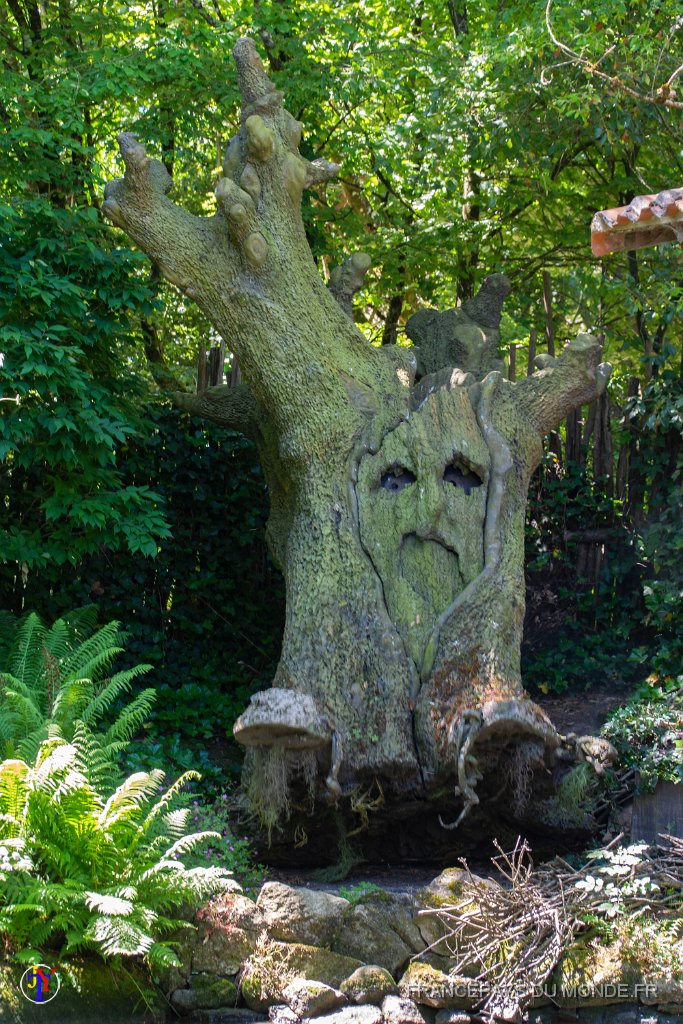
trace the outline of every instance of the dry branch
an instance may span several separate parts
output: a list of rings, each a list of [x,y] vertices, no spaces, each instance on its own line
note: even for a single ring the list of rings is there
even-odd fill
[[[534,869],[528,844],[519,838],[513,852],[505,853],[496,842],[497,856],[491,859],[501,878],[500,885],[472,874],[465,860],[461,861],[466,871],[462,897],[451,905],[419,912],[424,916],[436,915],[445,932],[425,953],[445,944],[451,954],[451,977],[474,976],[472,983],[486,993],[479,1010],[482,1016],[516,1022],[541,988],[574,938],[584,928],[587,915],[605,915],[606,889],[590,885],[596,871],[596,859],[577,869],[559,857]],[[619,910],[624,914],[641,914],[646,910],[657,916],[666,916],[681,906],[683,890],[683,840],[670,836],[660,836],[661,848],[643,850],[620,878]],[[618,836],[603,852],[613,850],[624,836]]]

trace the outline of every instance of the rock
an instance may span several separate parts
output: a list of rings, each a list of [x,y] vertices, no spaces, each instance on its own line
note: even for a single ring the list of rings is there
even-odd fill
[[[415,912],[412,902],[408,896],[383,893],[372,893],[351,908],[344,917],[343,926],[339,931],[333,945],[335,951],[358,958],[364,963],[380,965],[394,974],[399,973],[411,956],[424,950],[426,944],[414,920]]]
[[[474,1000],[468,995],[468,980],[460,977],[454,978],[423,963],[412,962],[403,976],[398,987],[399,995],[420,1004],[438,1008],[451,1008],[468,1009]]]
[[[616,940],[608,945],[593,943],[587,946],[578,943],[567,950],[555,970],[549,983],[549,987],[557,1004],[566,1007],[597,1007],[620,1003],[640,1002],[648,1006],[683,1003],[683,970],[674,974],[662,966],[660,974],[644,974],[641,966],[634,957],[633,951],[625,956],[621,942]]]
[[[293,887],[277,882],[268,882],[262,887],[256,904],[264,927],[272,939],[318,946],[330,946],[341,924],[344,913],[350,907],[349,900],[324,892]]]
[[[395,993],[396,987],[394,980],[390,973],[382,967],[375,965],[363,965],[353,972],[341,985],[341,991],[352,1002],[356,1004],[380,1004],[386,995]]]
[[[245,1003],[253,1010],[264,1010],[272,1005],[283,1002],[283,991],[295,978],[319,981],[335,989],[339,988],[342,981],[361,965],[359,961],[322,948],[300,944],[290,944],[262,937],[257,947],[244,965],[241,977],[241,992]]]
[[[229,1009],[209,1010],[196,1010],[192,1017],[192,1024],[263,1024],[263,1014],[244,1008],[233,1008]]]
[[[367,1006],[358,1006],[348,1007],[326,1015],[322,1017],[316,1018],[316,1024],[383,1024],[383,1020],[381,1012],[378,1007],[365,1005]]]
[[[214,1009],[232,1007],[237,1003],[237,987],[231,979],[210,975],[193,975],[191,979],[191,988],[176,989],[171,996],[171,1003],[180,1013],[188,1013],[198,1009]]]
[[[197,914],[198,931],[192,940],[192,971],[225,976],[235,975],[239,971],[243,961],[249,957],[256,946],[259,934],[263,931],[263,923],[256,904],[241,895],[228,893],[206,905]]]
[[[310,1018],[319,1016],[347,1004],[347,998],[343,993],[319,981],[296,978],[283,990],[282,996],[285,1002],[297,1016]]]
[[[470,1024],[471,1020],[469,1014],[457,1010],[449,1009],[442,1009],[437,1012],[435,1020],[435,1024]]]
[[[679,1005],[683,1004],[683,963],[680,973],[675,976],[645,976],[642,980],[642,986],[636,994],[642,1003],[648,1006],[658,1004]]]
[[[427,887],[418,893],[418,901],[427,905],[435,905],[435,901],[438,901],[436,905],[451,905],[459,900],[463,894],[464,884],[468,878],[468,873],[465,869],[457,868],[447,868],[431,881]]]
[[[182,1014],[188,1014],[197,1008],[197,995],[194,990],[187,988],[181,988],[173,991],[170,998],[171,1003],[176,1010]]]
[[[300,1020],[299,1016],[286,1005],[276,1005],[270,1007],[268,1011],[268,1018],[271,1024],[299,1024]]]
[[[469,878],[495,888],[498,884],[492,880],[479,878],[463,869],[450,868],[444,870],[426,887],[416,893],[415,902],[417,911],[415,920],[425,947],[430,947],[430,952],[433,956],[449,958],[453,954],[446,942],[441,940],[451,932],[451,926],[441,918],[439,911],[453,906],[467,896]],[[478,968],[473,972],[478,974]]]
[[[237,1001],[237,987],[233,979],[206,974],[192,974],[191,979],[191,986],[196,995],[196,1007],[200,1009],[210,1009],[234,1007]]]
[[[385,1024],[426,1024],[427,1016],[412,1000],[393,995],[387,995],[383,1001],[381,1007],[382,1014]]]

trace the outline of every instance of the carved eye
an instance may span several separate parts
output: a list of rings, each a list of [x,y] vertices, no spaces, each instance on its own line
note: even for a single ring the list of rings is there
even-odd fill
[[[391,466],[381,475],[380,486],[384,489],[396,493],[401,491],[415,482],[416,478],[412,472],[403,466]]]
[[[470,495],[472,490],[482,485],[482,480],[474,471],[457,463],[452,463],[446,467],[443,476],[443,480],[463,489],[466,495]]]

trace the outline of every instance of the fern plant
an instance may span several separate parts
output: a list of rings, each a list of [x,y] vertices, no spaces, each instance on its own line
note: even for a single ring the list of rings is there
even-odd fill
[[[185,834],[189,810],[173,807],[179,790],[198,773],[188,772],[163,793],[164,773],[159,770],[132,774],[106,799],[88,777],[86,755],[77,744],[55,737],[43,741],[32,764],[16,757],[0,763],[0,930],[20,960],[34,961],[46,947],[59,950],[61,956],[92,950],[109,957],[145,956],[152,967],[178,964],[169,934],[189,925],[177,917],[180,906],[197,902],[218,891],[240,888],[228,872],[217,866],[187,868],[182,860],[194,847],[218,833]]]
[[[4,614],[0,619],[0,755],[33,763],[42,742],[49,738],[59,738],[75,744],[82,752],[87,776],[95,786],[114,786],[121,780],[121,773],[117,766],[120,755],[151,711],[155,691],[147,688],[126,704],[109,727],[102,731],[97,728],[119,699],[130,690],[132,681],[149,670],[150,666],[142,665],[106,676],[113,662],[122,651],[126,636],[120,632],[120,624],[114,621],[95,631],[96,609],[91,606],[71,613],[58,620],[49,629],[34,612],[17,621]]]

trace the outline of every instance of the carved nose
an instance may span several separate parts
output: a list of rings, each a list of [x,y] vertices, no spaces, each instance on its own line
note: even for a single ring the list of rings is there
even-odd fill
[[[417,501],[416,530],[417,536],[427,538],[433,536],[434,528],[441,520],[444,509],[443,495],[436,479],[429,479],[420,482],[416,497]]]

